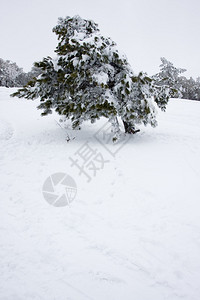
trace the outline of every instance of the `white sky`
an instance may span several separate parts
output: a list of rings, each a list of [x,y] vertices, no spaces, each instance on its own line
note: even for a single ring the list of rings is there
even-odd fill
[[[54,56],[53,52],[57,44],[56,35],[52,33],[52,29],[57,23],[58,17],[72,16],[77,14],[86,19],[91,19],[98,23],[101,31],[104,35],[109,36],[118,44],[119,48],[126,54],[133,69],[136,73],[140,71],[145,71],[150,75],[155,73],[159,70],[160,60],[162,56],[173,62],[176,67],[186,68],[189,71],[184,75],[195,77],[200,76],[200,0],[108,0],[1,0],[0,5],[0,57],[14,61],[26,71],[30,70],[34,61],[40,60],[47,55]]]

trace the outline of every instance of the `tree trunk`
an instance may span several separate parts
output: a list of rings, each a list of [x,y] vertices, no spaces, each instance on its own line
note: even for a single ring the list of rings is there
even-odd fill
[[[121,121],[123,121],[124,129],[125,129],[125,133],[132,134],[134,134],[140,131],[141,130],[135,130],[135,127],[130,123],[123,120]]]

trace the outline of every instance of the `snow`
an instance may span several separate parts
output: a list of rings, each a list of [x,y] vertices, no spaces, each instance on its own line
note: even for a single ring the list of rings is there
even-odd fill
[[[104,72],[102,71],[98,74],[94,74],[93,77],[98,83],[99,84],[103,84],[101,83],[106,84],[107,84],[108,80],[109,79],[107,74]]]
[[[200,290],[199,282],[200,266],[200,220],[199,216],[200,206],[199,200],[200,190],[200,102],[174,99],[170,101],[166,113],[158,112],[158,128],[141,127],[141,132],[131,138],[125,137],[122,141],[121,148],[113,156],[95,137],[96,133],[106,122],[104,118],[95,124],[85,123],[81,131],[72,131],[68,125],[64,128],[59,127],[57,122],[59,118],[55,113],[44,118],[36,108],[39,100],[31,101],[9,98],[14,89],[0,88],[0,174],[1,178],[0,189],[1,196],[0,213],[0,300],[82,300],[86,299],[101,300],[158,300],[165,299],[176,300],[180,299],[199,300]],[[76,198],[69,206],[55,207],[48,204],[42,194],[43,184],[48,177],[57,172],[67,173],[76,181],[78,189]],[[71,164],[70,157],[75,159],[77,151],[86,143],[102,155],[106,161],[102,169],[88,182],[84,174],[79,175],[79,170]],[[105,145],[114,152],[120,144],[113,145],[109,142]]]

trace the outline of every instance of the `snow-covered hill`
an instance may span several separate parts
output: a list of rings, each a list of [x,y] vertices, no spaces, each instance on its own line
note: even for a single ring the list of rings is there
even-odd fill
[[[65,129],[60,127],[57,122],[59,118],[55,114],[42,118],[36,108],[37,102],[9,98],[12,89],[0,88],[0,191],[1,195],[0,208],[0,300],[84,300],[88,299],[99,300],[175,300],[180,299],[199,300],[200,294],[199,276],[200,270],[200,102],[179,100],[171,100],[166,113],[159,113],[158,119],[159,123],[157,128],[141,128],[141,132],[129,139],[125,136],[119,144],[113,145],[109,140],[109,133],[103,119],[94,125],[84,124],[82,131],[72,131],[69,127]],[[68,174],[77,182],[77,196],[71,204],[63,207],[56,207],[47,203],[42,192],[44,182],[50,175],[61,172]],[[83,160],[83,150],[85,146],[93,157],[92,163],[81,170],[73,161]]]

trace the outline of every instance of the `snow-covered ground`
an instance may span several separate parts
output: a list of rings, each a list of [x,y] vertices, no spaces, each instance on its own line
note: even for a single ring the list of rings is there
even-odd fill
[[[200,102],[179,100],[171,100],[166,113],[159,113],[158,119],[159,123],[157,128],[141,128],[141,132],[131,138],[122,138],[121,146],[127,142],[115,155],[110,154],[117,150],[120,145],[101,144],[94,136],[105,123],[103,119],[94,125],[84,124],[82,131],[73,131],[69,128],[65,129],[57,125],[58,116],[54,114],[47,117],[40,117],[40,111],[36,110],[37,102],[15,99],[8,97],[13,89],[0,88],[0,190],[1,194],[0,209],[0,300],[128,300],[176,300],[181,299],[200,300],[200,286],[199,282],[200,272]],[[68,174],[77,182],[77,195],[72,203],[64,207],[56,207],[51,205],[44,199],[42,190],[45,180],[51,175],[60,172]],[[72,159],[80,159],[79,154],[86,141],[91,148],[96,150],[106,161],[104,165],[98,160],[92,162],[99,166],[98,170],[87,169],[91,177],[90,183],[83,172],[80,176],[78,166],[72,166]],[[67,143],[68,136],[72,139]]]

